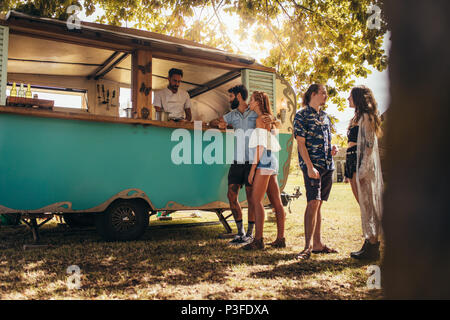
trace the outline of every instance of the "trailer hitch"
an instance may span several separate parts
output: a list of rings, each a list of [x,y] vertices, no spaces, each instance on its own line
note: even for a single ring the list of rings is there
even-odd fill
[[[283,206],[285,206],[289,205],[288,207],[289,213],[292,213],[291,210],[290,206],[293,199],[298,199],[302,194],[302,193],[299,186],[298,186],[294,188],[294,193],[290,194],[283,192],[281,194],[281,198]]]

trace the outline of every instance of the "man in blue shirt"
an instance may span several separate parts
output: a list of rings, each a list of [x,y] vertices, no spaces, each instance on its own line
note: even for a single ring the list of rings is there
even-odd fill
[[[234,147],[234,162],[231,164],[228,176],[228,197],[232,213],[236,223],[238,232],[236,236],[230,243],[233,244],[240,244],[252,242],[252,236],[255,220],[254,210],[251,206],[250,198],[251,192],[251,186],[248,181],[248,177],[252,165],[249,158],[248,141],[249,134],[248,130],[256,128],[256,122],[257,114],[249,109],[246,101],[248,97],[248,92],[244,85],[238,85],[228,90],[229,94],[229,100],[231,105],[232,111],[220,118],[210,122],[210,126],[216,127],[223,129],[230,125],[236,130],[241,129],[245,137],[245,147],[242,148],[242,139],[238,139]],[[245,183],[248,206],[248,229],[246,234],[243,225],[242,210],[238,198],[240,189]],[[244,153],[241,152],[244,148]]]
[[[251,242],[253,240],[252,236],[255,222],[255,215],[250,201],[251,191],[251,186],[248,181],[248,176],[250,172],[252,164],[249,154],[249,140],[252,130],[256,128],[256,120],[258,116],[255,112],[250,110],[246,101],[248,97],[248,92],[244,85],[239,85],[229,89],[229,100],[232,111],[217,119],[210,122],[210,126],[224,129],[230,126],[235,130],[236,142],[234,146],[234,162],[231,164],[228,176],[228,197],[231,210],[237,226],[238,232],[237,236],[229,243],[234,244],[242,244]],[[242,209],[239,203],[238,197],[240,189],[245,184],[248,206],[248,229],[246,234],[243,226]],[[274,122],[273,118],[264,115],[263,122]]]
[[[307,204],[304,221],[305,233],[305,248],[297,257],[298,259],[305,260],[310,258],[311,253],[336,253],[337,251],[328,247],[321,242],[321,208],[323,201],[327,201],[331,190],[332,182],[332,178],[334,167],[333,157],[337,152],[337,148],[331,145],[331,132],[332,124],[330,118],[321,108],[325,103],[327,99],[327,93],[324,85],[312,84],[305,94],[303,100],[304,108],[298,111],[294,120],[294,136],[297,140],[299,155],[299,163],[303,173],[307,199]]]

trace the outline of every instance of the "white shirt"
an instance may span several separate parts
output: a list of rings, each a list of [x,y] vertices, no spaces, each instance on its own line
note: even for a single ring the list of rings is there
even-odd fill
[[[281,147],[276,136],[267,130],[262,128],[257,128],[255,129],[254,129],[251,135],[249,143],[249,148],[255,148],[258,146],[263,146],[265,149],[270,150],[274,152],[279,152],[281,149]],[[272,130],[276,134],[276,130]]]
[[[185,91],[179,88],[175,94],[169,88],[165,88],[160,90],[155,91],[153,104],[154,106],[162,108],[164,111],[169,112],[169,118],[181,119],[185,119],[185,109],[191,109],[191,104],[189,94]]]

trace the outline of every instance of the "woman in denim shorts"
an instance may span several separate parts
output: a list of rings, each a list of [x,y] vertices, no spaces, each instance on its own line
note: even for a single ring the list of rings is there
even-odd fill
[[[274,153],[279,151],[281,148],[275,136],[271,133],[273,124],[264,124],[261,117],[266,114],[272,114],[268,96],[266,93],[255,91],[252,95],[250,102],[250,109],[257,113],[256,128],[252,133],[249,143],[249,147],[253,154],[253,163],[248,179],[252,186],[252,193],[251,200],[255,213],[255,237],[253,241],[242,248],[245,250],[255,250],[264,248],[263,236],[264,216],[264,207],[263,203],[266,192],[271,203],[276,212],[277,224],[277,237],[275,241],[269,244],[274,247],[281,248],[286,247],[284,233],[285,214],[281,199],[280,189],[278,183],[277,177],[278,169],[278,161]]]

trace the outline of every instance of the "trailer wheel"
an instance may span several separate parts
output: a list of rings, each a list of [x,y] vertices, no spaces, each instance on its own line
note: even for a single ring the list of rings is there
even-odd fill
[[[99,234],[107,241],[113,241],[117,240],[122,241],[134,240],[139,238],[145,231],[149,223],[149,217],[147,208],[141,204],[135,201],[125,200],[120,200],[110,205],[106,211],[102,214],[97,215],[96,222],[96,227]]]

